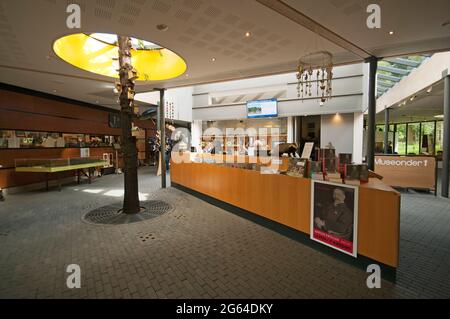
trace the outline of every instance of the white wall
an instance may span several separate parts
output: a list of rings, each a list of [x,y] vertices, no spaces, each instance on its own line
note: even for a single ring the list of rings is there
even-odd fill
[[[352,113],[350,114],[342,114],[326,115],[322,115],[321,120],[321,147],[325,147],[330,141],[336,149],[336,153],[353,153],[354,129],[354,114]]]
[[[298,98],[296,74],[292,73],[265,77],[195,86],[193,97],[193,111],[192,115],[193,119],[206,120],[243,119],[247,117],[246,107],[246,102],[234,103],[218,105],[211,104],[213,97],[236,96],[260,92],[264,92],[276,90],[281,91],[286,91],[286,98],[278,98],[278,116],[283,117],[328,114],[358,112],[363,111],[363,95],[364,89],[363,87],[364,63],[336,67],[333,71],[334,73],[334,79],[332,84],[333,94],[332,99],[321,106],[317,98],[315,84],[313,84],[311,98],[302,101]]]
[[[354,113],[353,140],[353,162],[357,164],[361,164],[363,161],[363,141],[364,119],[364,113],[360,112],[362,113]]]
[[[292,117],[288,117],[287,122],[287,142],[289,143],[293,143],[294,141],[294,118]]]
[[[181,87],[183,88],[168,89],[165,93],[165,100],[170,103],[174,103],[174,119],[183,121],[192,122],[193,96],[193,87]],[[152,104],[156,104],[160,101],[160,96],[159,92],[148,92],[144,93],[140,93],[136,94],[135,98],[136,100]]]
[[[195,147],[199,152],[202,148],[201,147],[202,125],[202,121],[200,120],[195,120],[192,122],[191,129],[191,146]]]
[[[193,87],[185,87],[181,88],[170,89],[166,91],[166,100],[174,103],[175,115],[175,119],[178,120],[190,122],[192,121],[192,117],[193,99],[192,100]]]

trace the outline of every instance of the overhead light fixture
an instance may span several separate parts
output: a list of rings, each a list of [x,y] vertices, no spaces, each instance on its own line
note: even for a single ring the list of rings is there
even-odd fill
[[[444,118],[444,115],[437,115],[433,117],[437,118],[442,119]]]
[[[246,32],[245,35],[246,37],[250,37],[251,33],[250,32]]]
[[[410,101],[414,101],[414,100],[416,96],[412,96],[410,99]]]
[[[433,88],[431,85],[429,89],[428,87],[427,93],[431,93]]]
[[[216,60],[216,58],[214,57],[210,59],[212,60],[210,61],[215,62]]]
[[[333,57],[331,53],[327,51],[318,51],[300,57],[297,67],[297,97],[303,101],[304,99],[312,96],[313,84],[311,83],[316,82],[316,96],[319,97],[321,102],[325,102],[331,99],[332,95],[333,65]]]
[[[390,30],[392,31],[389,31],[389,35],[394,35],[394,31]]]

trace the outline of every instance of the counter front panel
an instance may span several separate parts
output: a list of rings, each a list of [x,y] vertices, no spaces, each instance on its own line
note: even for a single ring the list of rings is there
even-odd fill
[[[170,172],[172,182],[279,223],[290,227],[306,234],[310,234],[311,184],[311,179],[274,174],[262,174],[258,171],[204,163],[188,163],[172,163]],[[376,179],[360,186],[359,197],[358,232],[358,254],[362,255],[392,267],[398,267],[399,251],[400,194]]]

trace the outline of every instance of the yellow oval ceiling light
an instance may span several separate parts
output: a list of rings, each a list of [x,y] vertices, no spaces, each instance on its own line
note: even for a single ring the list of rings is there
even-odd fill
[[[91,34],[82,33],[78,33],[62,37],[55,41],[53,45],[53,50],[61,59],[78,68],[94,73],[114,78],[118,78],[118,57],[117,36],[112,34],[95,33]],[[132,38],[132,65],[138,72],[138,76],[137,80],[144,81],[155,81],[172,79],[181,75],[186,71],[187,66],[183,58],[171,51],[147,41]]]

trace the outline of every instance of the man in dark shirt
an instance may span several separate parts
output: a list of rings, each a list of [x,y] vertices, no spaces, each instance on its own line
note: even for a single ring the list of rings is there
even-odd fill
[[[346,196],[344,191],[340,188],[336,188],[333,192],[333,196],[334,202],[330,205],[323,211],[318,214],[314,221],[317,228],[327,232],[332,235],[348,240],[352,240],[353,224],[353,214],[351,210],[346,206],[345,201]]]

